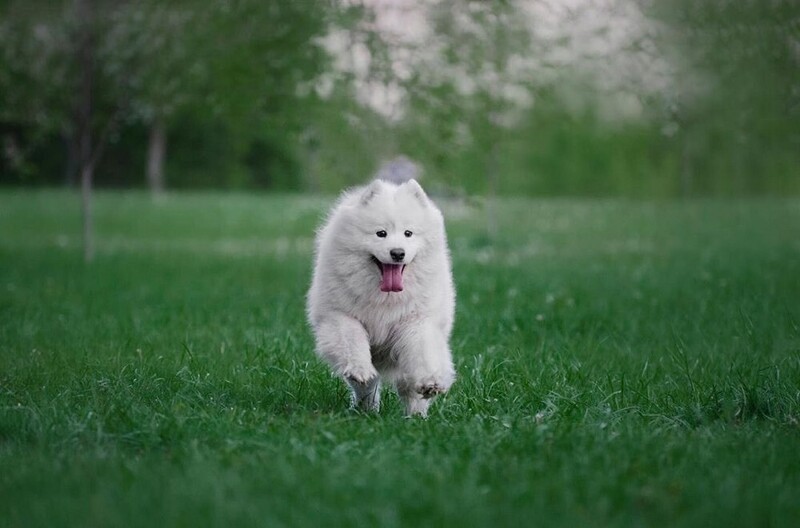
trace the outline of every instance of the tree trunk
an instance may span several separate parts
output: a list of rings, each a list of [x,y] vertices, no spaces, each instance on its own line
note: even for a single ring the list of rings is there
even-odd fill
[[[94,257],[93,222],[92,215],[92,185],[94,166],[92,136],[92,100],[93,70],[94,64],[91,19],[92,12],[89,0],[76,0],[75,8],[80,22],[78,57],[78,64],[80,72],[80,83],[78,97],[78,123],[79,160],[81,187],[81,199],[83,226],[83,253],[85,262],[91,262]]]
[[[93,168],[91,164],[81,167],[82,228],[83,250],[85,262],[91,262],[94,258],[94,231],[92,209],[92,190]]]
[[[162,195],[165,188],[164,165],[167,144],[166,127],[163,117],[157,117],[150,127],[148,150],[147,173],[146,175],[149,188],[153,197],[157,197]]]

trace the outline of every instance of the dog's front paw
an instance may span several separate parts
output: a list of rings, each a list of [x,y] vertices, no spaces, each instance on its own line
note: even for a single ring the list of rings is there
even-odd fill
[[[342,371],[341,375],[349,382],[364,385],[366,385],[378,376],[377,370],[371,365],[349,365]]]
[[[442,382],[432,381],[427,381],[419,384],[415,387],[415,391],[421,395],[425,399],[429,399],[433,397],[446,392],[448,388]]]

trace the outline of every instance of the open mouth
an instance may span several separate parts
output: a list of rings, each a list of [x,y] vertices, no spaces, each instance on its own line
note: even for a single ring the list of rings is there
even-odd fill
[[[405,264],[387,264],[380,261],[372,255],[372,260],[378,267],[381,273],[381,277],[380,290],[383,292],[398,292],[403,291],[403,284],[402,280],[403,272],[405,268]]]

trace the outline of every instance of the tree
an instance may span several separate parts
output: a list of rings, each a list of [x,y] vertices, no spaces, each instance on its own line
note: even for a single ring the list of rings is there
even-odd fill
[[[508,130],[517,125],[517,118],[530,103],[536,88],[526,68],[519,68],[520,58],[530,51],[530,35],[514,2],[488,2],[471,1],[465,5],[440,3],[429,11],[438,40],[433,47],[437,52],[428,56],[428,62],[403,84],[408,94],[409,110],[402,127],[409,131],[405,136],[411,139],[423,131],[423,141],[414,141],[436,157],[452,157],[455,151],[467,145],[482,166],[483,189],[487,194],[487,231],[493,237],[496,227],[493,203],[498,191],[501,168],[499,151]]]
[[[682,160],[683,194],[711,193],[778,192],[798,189],[796,176],[800,162],[800,95],[800,41],[797,36],[796,24],[800,16],[800,4],[791,0],[768,2],[723,2],[716,0],[672,0],[652,5],[650,16],[663,22],[667,29],[660,43],[672,53],[679,75],[679,82],[673,94],[669,111],[675,139],[680,145]]]
[[[127,76],[131,94],[133,117],[149,127],[147,181],[155,195],[165,188],[164,166],[167,155],[167,137],[171,122],[183,110],[223,120],[232,130],[239,130],[245,137],[262,127],[265,120],[278,119],[287,124],[297,118],[293,106],[300,86],[315,79],[324,65],[324,54],[314,42],[325,30],[326,9],[322,2],[295,2],[243,0],[234,4],[215,3],[211,5],[188,1],[165,4],[153,1],[133,3],[121,10],[109,40],[109,64],[119,68],[119,74]]]
[[[92,187],[95,169],[112,132],[118,123],[123,104],[118,94],[108,89],[113,85],[103,78],[97,61],[104,25],[104,3],[92,0],[74,0],[68,4],[56,6],[46,2],[10,2],[5,8],[8,21],[2,32],[4,49],[11,50],[9,63],[0,79],[0,84],[6,84],[6,97],[0,106],[4,119],[22,124],[32,130],[34,138],[43,138],[54,132],[63,134],[69,151],[68,159],[73,160],[81,187],[83,249],[84,259],[89,263],[94,257],[92,202]]]
[[[95,169],[107,145],[112,130],[117,126],[126,101],[119,99],[113,100],[114,109],[101,119],[97,116],[99,77],[97,63],[97,52],[99,35],[104,21],[97,16],[97,7],[92,0],[74,0],[75,40],[74,59],[77,64],[76,70],[78,79],[75,95],[75,122],[74,133],[77,138],[83,224],[83,253],[85,262],[92,262],[95,254],[92,191]]]
[[[167,146],[167,124],[172,115],[193,96],[191,79],[193,70],[190,47],[191,43],[185,35],[194,18],[192,12],[180,3],[165,4],[150,2],[121,4],[114,15],[105,40],[104,66],[110,76],[116,79],[117,83],[127,87],[130,95],[130,121],[139,120],[148,126],[147,160],[145,170],[146,182],[154,196],[161,194],[165,187],[164,164]]]

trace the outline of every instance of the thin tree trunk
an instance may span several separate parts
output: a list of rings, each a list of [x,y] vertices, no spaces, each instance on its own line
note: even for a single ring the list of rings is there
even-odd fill
[[[163,117],[157,117],[150,127],[149,142],[148,147],[147,180],[149,188],[153,197],[157,197],[163,194],[165,187],[164,168],[164,164],[167,145],[166,126]]]
[[[83,253],[85,262],[91,262],[94,257],[93,222],[92,215],[92,185],[94,166],[91,123],[92,111],[92,98],[93,70],[94,64],[91,19],[92,12],[89,0],[76,0],[75,6],[81,25],[79,37],[78,61],[80,70],[80,83],[78,97],[78,136],[80,156],[79,164],[80,168],[83,235]]]
[[[91,262],[94,258],[94,230],[92,208],[92,190],[93,168],[91,163],[81,168],[81,187],[82,209],[82,225],[83,247],[84,261]]]

